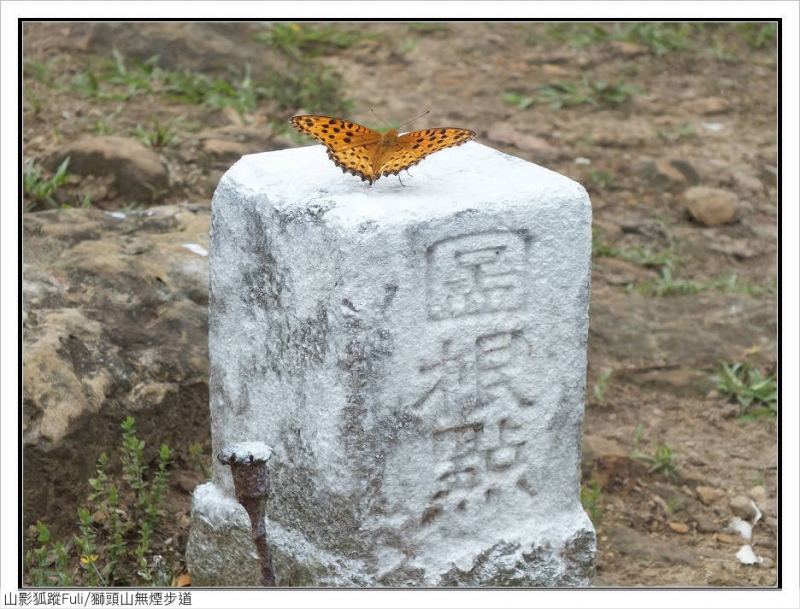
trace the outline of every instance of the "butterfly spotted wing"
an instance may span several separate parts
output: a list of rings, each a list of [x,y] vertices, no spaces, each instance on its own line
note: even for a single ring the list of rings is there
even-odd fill
[[[442,149],[460,145],[474,138],[476,134],[468,130],[456,128],[435,128],[398,135],[396,129],[381,133],[352,122],[324,116],[296,116],[289,120],[295,129],[312,137],[326,147],[329,158],[345,172],[350,172],[371,184],[382,176],[395,175],[418,163],[427,156]]]

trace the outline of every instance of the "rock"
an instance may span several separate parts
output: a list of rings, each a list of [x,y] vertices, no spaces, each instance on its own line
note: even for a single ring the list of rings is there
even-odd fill
[[[648,475],[648,469],[646,465],[639,460],[633,459],[626,455],[606,454],[595,459],[594,478],[597,482],[599,486],[605,490],[612,491],[620,484],[628,480],[645,479]]]
[[[719,526],[711,519],[701,514],[695,514],[693,518],[698,532],[707,534],[714,533],[719,531]]]
[[[582,478],[584,482],[591,480],[594,476],[595,461],[601,458],[605,455],[612,455],[620,457],[626,457],[626,452],[616,442],[599,436],[585,434],[583,439],[582,454],[581,458]]]
[[[717,97],[705,97],[693,100],[685,104],[686,110],[693,113],[705,116],[724,114],[730,112],[731,106],[731,102],[725,98]]]
[[[679,512],[685,509],[687,501],[679,489],[671,485],[657,482],[650,485],[650,490],[665,501],[668,508],[674,512]]]
[[[745,238],[738,239],[726,234],[719,233],[717,234],[709,234],[706,246],[709,250],[727,255],[738,260],[747,260],[759,257],[763,255],[770,250],[771,246],[769,242],[765,240],[757,240]]]
[[[670,522],[668,526],[673,531],[680,534],[686,534],[690,531],[690,527],[683,523]]]
[[[208,138],[203,141],[202,150],[216,159],[226,163],[232,163],[246,154],[252,152],[251,147],[245,144],[227,139],[219,138]]]
[[[702,486],[698,486],[695,490],[700,501],[706,505],[711,505],[724,496],[724,492],[710,487]]]
[[[656,136],[653,126],[648,120],[636,118],[630,118],[623,121],[616,121],[610,118],[596,123],[594,134],[594,144],[601,147],[624,148],[634,148],[639,147],[653,140]]]
[[[713,536],[716,541],[727,544],[737,544],[740,542],[740,538],[738,536],[735,538],[730,535],[722,533],[718,533]]]
[[[752,488],[747,492],[748,496],[759,506],[765,505],[767,497],[766,490],[764,487],[759,485]]]
[[[763,193],[764,186],[760,179],[754,175],[753,170],[747,167],[739,165],[731,165],[730,170],[731,176],[736,187],[750,194],[757,195]]]
[[[670,159],[670,166],[679,171],[685,178],[688,184],[693,186],[699,184],[701,180],[700,175],[693,165],[684,159]]]
[[[733,513],[743,519],[751,522],[757,516],[757,509],[753,504],[752,500],[744,496],[739,495],[730,500],[729,507]]]
[[[602,277],[609,285],[627,285],[639,282],[651,280],[658,278],[658,274],[654,271],[616,258],[601,257],[596,259],[595,263],[597,268],[602,270]]]
[[[132,203],[144,203],[149,204],[160,199],[169,187],[169,176],[166,168],[156,153],[135,140],[114,136],[84,138],[61,146],[47,158],[45,165],[53,172],[68,155],[70,160],[67,170],[69,174],[101,176],[114,175],[114,186],[125,202]]]
[[[591,208],[585,190],[569,179],[474,142],[423,161],[401,185],[391,176],[370,188],[332,165],[319,145],[247,156],[225,174],[213,198],[209,335],[215,447],[257,439],[271,447],[268,537],[279,585],[446,586],[589,585],[594,573],[594,531],[577,495],[583,414],[590,264]],[[227,583],[220,580],[221,563],[229,564],[230,523],[221,517],[234,496],[230,470],[216,467],[214,481],[196,490],[187,560],[196,586],[250,584],[251,562]]]
[[[686,207],[691,216],[700,224],[708,227],[737,221],[739,200],[733,192],[708,187],[696,186],[685,191],[683,195]]]
[[[519,128],[507,123],[495,123],[489,129],[487,135],[488,139],[503,144],[511,145],[520,150],[524,151],[535,152],[549,159],[555,158],[557,152],[556,148],[543,139],[523,132]]]
[[[610,41],[609,46],[621,55],[630,58],[642,55],[648,52],[647,48],[641,45],[635,43],[624,41]]]
[[[614,244],[622,234],[622,229],[618,224],[597,218],[593,218],[593,229],[595,229],[596,233],[593,237],[594,240],[599,240],[606,244]]]
[[[656,160],[647,160],[641,163],[637,169],[638,175],[648,182],[648,185],[652,188],[674,192],[680,192],[686,188],[690,184],[685,174],[678,169],[668,159],[658,159]]]
[[[687,548],[659,540],[623,525],[617,524],[611,528],[609,544],[615,551],[639,560],[648,564],[658,563],[675,564],[681,564],[695,567],[699,564],[697,558],[693,552]]]
[[[136,418],[138,435],[151,448],[166,442],[173,449],[208,438],[207,381],[207,259],[183,247],[194,238],[208,246],[209,210],[170,206],[116,216],[97,210],[57,210],[26,214],[23,219],[23,252],[24,266],[23,305],[29,316],[23,335],[23,400],[22,437],[25,524],[56,514],[55,529],[74,531],[75,513],[63,507],[85,501],[88,477],[95,475],[95,463],[101,451],[121,445],[120,424],[128,413]]]
[[[755,299],[746,294],[722,293],[711,290],[694,295],[691,299],[671,298],[649,298],[617,293],[596,281],[593,286],[593,294],[607,288],[602,296],[592,299],[592,330],[589,335],[589,349],[595,358],[612,358],[616,361],[630,360],[630,366],[639,366],[639,362],[660,362],[668,354],[669,362],[698,370],[715,366],[718,361],[740,351],[745,351],[755,345],[763,345],[764,352],[777,349],[777,334],[763,329],[774,328],[776,299],[772,297]],[[723,332],[732,325],[736,325],[737,333]],[[735,405],[731,405],[735,417],[738,410]],[[630,378],[638,380],[639,376],[633,373]],[[625,319],[625,324],[620,324],[619,319]],[[696,390],[703,389],[698,383]]]
[[[626,378],[634,379],[639,385],[661,389],[665,389],[679,396],[691,396],[704,395],[710,387],[717,383],[707,374],[694,368],[682,367],[678,368],[669,368],[645,370],[640,373],[635,372],[627,374]]]

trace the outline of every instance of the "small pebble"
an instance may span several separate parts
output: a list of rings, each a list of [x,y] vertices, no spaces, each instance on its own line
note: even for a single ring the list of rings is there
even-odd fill
[[[755,518],[757,511],[751,499],[741,495],[733,498],[730,502],[729,507],[734,514],[745,520],[751,521]]]
[[[748,495],[757,505],[762,506],[765,504],[767,495],[764,486],[756,486],[748,491]]]
[[[724,494],[720,491],[711,487],[702,486],[698,486],[696,489],[697,496],[702,503],[706,505],[710,505],[717,501]]]
[[[696,515],[694,518],[697,527],[697,531],[701,533],[714,533],[720,530],[718,526],[713,520],[702,515]]]

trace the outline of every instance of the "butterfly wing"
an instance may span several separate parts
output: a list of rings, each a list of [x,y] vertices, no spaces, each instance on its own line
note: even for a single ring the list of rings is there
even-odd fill
[[[429,155],[446,148],[460,145],[475,138],[476,133],[468,130],[457,128],[436,128],[419,131],[411,132],[398,137],[393,147],[381,156],[375,171],[376,177],[394,175],[418,163]]]
[[[297,131],[309,135],[326,147],[329,158],[345,172],[350,172],[371,184],[381,176],[395,175],[418,163],[427,156],[442,149],[463,144],[477,136],[473,131],[456,128],[439,128],[413,132],[399,136],[392,130],[384,134],[352,122],[325,116],[302,115],[290,118],[290,122]]]
[[[307,134],[326,147],[329,158],[345,172],[349,172],[371,183],[377,178],[372,164],[375,152],[375,146],[382,140],[382,134],[378,132],[353,122],[324,116],[301,115],[289,119],[294,128],[301,133]]]

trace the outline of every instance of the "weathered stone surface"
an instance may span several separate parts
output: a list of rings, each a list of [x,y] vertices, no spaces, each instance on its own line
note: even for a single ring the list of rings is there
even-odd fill
[[[172,447],[187,446],[207,434],[207,257],[201,254],[208,246],[209,212],[173,206],[126,214],[86,210],[53,210],[23,216],[23,309],[26,315],[23,330],[23,454],[24,524],[46,517],[51,528],[74,530],[75,512],[60,507],[85,500],[99,454],[120,443],[120,424],[127,415],[136,417],[138,434],[152,448],[164,441]]]
[[[232,443],[255,440],[273,447],[267,525],[278,585],[438,586],[589,585],[594,573],[595,533],[579,502],[580,455],[585,381],[591,211],[584,189],[566,178],[477,144],[469,144],[428,158],[402,181],[384,177],[371,188],[330,165],[321,146],[244,157],[221,180],[213,201],[209,339],[211,366],[212,433],[215,453]],[[229,471],[217,466],[213,481],[195,492],[192,536],[186,556],[197,585],[250,585],[258,581],[252,560],[232,564],[230,522],[247,523],[242,508],[236,508]]]
[[[127,202],[151,203],[161,198],[169,186],[169,175],[165,166],[153,150],[132,139],[116,136],[87,137],[64,145],[48,157],[46,165],[54,171],[66,157],[70,158],[67,173],[98,176],[113,175],[115,187]]]

